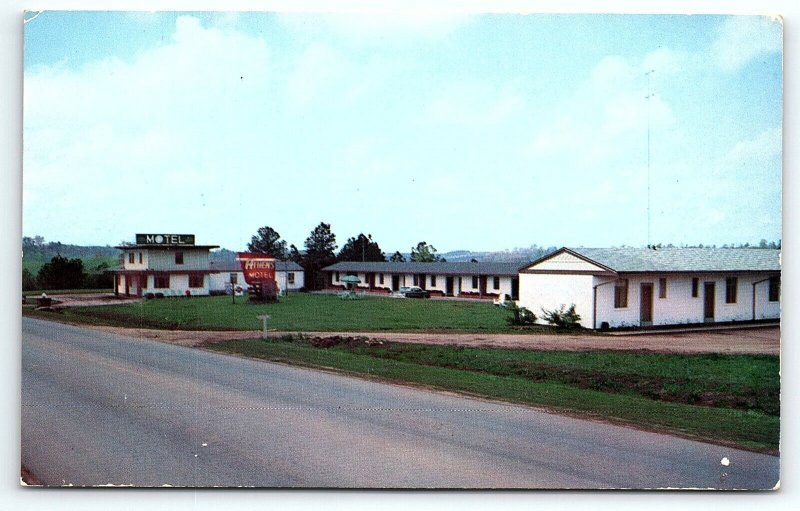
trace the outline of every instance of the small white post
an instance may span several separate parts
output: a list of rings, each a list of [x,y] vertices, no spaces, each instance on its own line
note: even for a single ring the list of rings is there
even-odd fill
[[[261,315],[256,317],[262,321],[262,339],[267,339],[268,335],[268,332],[267,327],[268,321],[271,317],[268,315]]]

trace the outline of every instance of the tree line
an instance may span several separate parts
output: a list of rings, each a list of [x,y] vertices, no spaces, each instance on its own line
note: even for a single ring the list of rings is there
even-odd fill
[[[300,251],[295,245],[288,245],[274,228],[268,226],[260,227],[247,246],[248,251],[270,255],[280,260],[295,262],[304,268],[306,287],[310,289],[321,289],[325,287],[325,277],[321,269],[337,262],[346,261],[375,262],[406,262],[406,257],[398,251],[388,257],[370,234],[360,233],[356,236],[348,238],[342,247],[337,251],[336,235],[332,232],[330,224],[322,222],[310,232],[304,243],[304,250]],[[446,262],[438,253],[436,248],[422,240],[416,246],[411,247],[410,262]]]
[[[22,270],[22,291],[38,290],[93,289],[105,289],[113,287],[113,275],[106,270],[110,269],[106,263],[101,263],[91,272],[85,270],[83,260],[79,258],[67,258],[57,254],[48,262],[43,264],[35,276],[27,267]]]

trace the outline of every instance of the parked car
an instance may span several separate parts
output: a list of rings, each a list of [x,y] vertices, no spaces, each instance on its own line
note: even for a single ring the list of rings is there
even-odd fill
[[[417,286],[412,286],[408,287],[401,287],[400,291],[405,297],[410,298],[430,298],[430,294],[428,291],[421,288]]]

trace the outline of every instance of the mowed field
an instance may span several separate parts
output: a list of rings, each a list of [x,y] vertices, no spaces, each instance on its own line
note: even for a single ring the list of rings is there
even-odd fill
[[[239,330],[259,330],[262,324],[256,317],[265,314],[271,316],[268,328],[283,331],[343,331],[366,332],[395,331],[512,332],[505,319],[509,314],[503,309],[486,302],[404,299],[373,297],[351,300],[332,295],[294,293],[284,297],[276,304],[262,305],[247,304],[246,297],[236,297],[236,303],[228,296],[202,297],[186,299],[154,299],[131,304],[112,305],[99,307],[75,307],[63,311],[66,319],[88,318],[122,326],[179,329]],[[551,330],[543,326],[534,327],[534,331]]]
[[[360,336],[359,332],[437,332],[444,337],[449,332],[526,333],[506,324],[507,311],[484,302],[374,298],[343,300],[335,296],[297,293],[284,298],[276,305],[249,305],[242,296],[232,303],[231,297],[150,300],[136,303],[88,307],[70,307],[59,313],[35,313],[36,317],[51,316],[84,323],[165,329],[256,330],[261,326],[256,315],[271,315],[270,328],[286,332],[354,332],[346,337],[334,334],[286,335],[279,338],[230,340],[205,344],[206,349],[273,361],[339,371],[356,376],[415,385],[547,408],[563,413],[574,414],[768,452],[777,452],[780,427],[780,398],[779,357],[774,355],[672,354],[631,351],[543,351],[383,341]],[[526,332],[551,333],[558,339],[557,330],[539,325]]]

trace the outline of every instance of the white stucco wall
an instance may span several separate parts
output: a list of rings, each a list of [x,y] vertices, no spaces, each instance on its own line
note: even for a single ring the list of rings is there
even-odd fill
[[[715,282],[715,322],[748,321],[753,319],[753,283],[763,280],[766,276],[762,274],[744,273],[730,274],[659,274],[627,275],[629,283],[628,292],[628,306],[624,308],[614,308],[614,284],[602,285],[597,288],[597,327],[607,321],[611,327],[640,326],[641,287],[643,283],[653,283],[653,325],[667,325],[697,323],[704,323],[704,304],[705,282]],[[780,315],[780,302],[769,302],[768,298],[769,282],[765,281],[756,285],[755,319],[778,319]],[[736,303],[726,304],[726,278],[737,276],[737,296]],[[666,278],[667,288],[667,298],[659,298],[659,278]],[[697,297],[692,297],[692,278],[698,278],[698,290]],[[610,280],[595,278],[595,284]]]
[[[190,291],[192,296],[204,296],[209,295],[211,282],[210,275],[203,275],[202,278],[203,285],[200,287],[189,287],[189,275],[185,274],[171,274],[169,277],[169,288],[154,288],[155,280],[154,276],[147,276],[147,287],[143,288],[143,293],[162,293],[166,296],[185,296],[186,289]]]
[[[547,274],[535,274],[521,273],[520,278],[520,284],[518,305],[530,309],[539,319],[542,315],[542,309],[550,310],[557,309],[563,305],[567,307],[575,303],[577,313],[581,316],[580,324],[587,328],[592,328],[593,312],[593,275]],[[538,323],[544,323],[540,318]]]
[[[231,285],[231,274],[234,273],[237,275],[235,286],[241,286],[245,291],[248,286],[246,282],[242,271],[221,271],[210,275],[210,289],[213,291],[226,291]],[[303,270],[289,272],[283,271],[276,271],[276,282],[280,291],[288,287],[289,291],[302,289],[305,285],[304,280],[304,272]],[[294,273],[295,279],[294,284],[288,284],[288,273]]]
[[[566,252],[563,252],[552,257],[535,265],[536,270],[576,271],[603,271],[603,268],[595,265]]]

